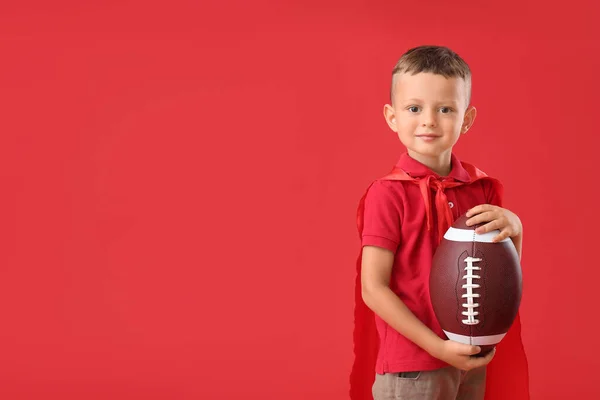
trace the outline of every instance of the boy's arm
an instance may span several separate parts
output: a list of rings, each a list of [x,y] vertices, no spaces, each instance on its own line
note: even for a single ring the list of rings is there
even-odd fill
[[[364,246],[363,251],[361,272],[362,294],[365,304],[394,329],[429,353],[436,353],[436,348],[440,347],[443,340],[420,321],[406,306],[395,293],[389,287],[394,258],[394,254],[386,249],[374,246]]]
[[[420,321],[390,288],[390,283],[392,268],[394,261],[394,254],[389,250],[374,246],[364,246],[363,250],[361,270],[362,294],[363,300],[367,306],[394,329],[411,341],[426,351],[431,355],[460,369],[467,370],[485,365],[493,358],[494,351],[483,357],[469,357],[481,351],[478,346],[473,346],[442,339]]]

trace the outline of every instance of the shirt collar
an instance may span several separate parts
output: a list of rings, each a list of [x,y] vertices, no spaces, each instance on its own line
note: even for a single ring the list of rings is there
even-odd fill
[[[452,169],[450,173],[447,177],[442,177],[423,164],[411,157],[406,152],[401,155],[396,166],[404,171],[412,177],[417,178],[426,177],[424,176],[432,175],[438,179],[451,178],[461,182],[469,182],[472,180],[468,172],[464,168],[458,158],[453,152],[451,155],[451,161]]]

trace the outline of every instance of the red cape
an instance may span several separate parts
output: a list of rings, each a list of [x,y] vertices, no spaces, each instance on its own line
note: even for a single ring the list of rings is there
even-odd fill
[[[520,315],[518,314],[510,330],[504,338],[497,346],[497,351],[495,356],[488,366],[487,375],[485,400],[529,400],[529,388],[528,365],[521,337]],[[361,274],[362,246],[356,264],[354,326],[354,348],[355,358],[350,378],[350,400],[372,400],[372,387],[375,376],[375,367],[378,349],[378,337],[375,325],[374,314],[365,304],[362,299],[360,278]],[[471,183],[477,180],[484,179],[490,180],[502,196],[502,186],[499,181],[489,177],[477,168],[465,162],[460,162],[471,177]],[[402,180],[417,183],[417,179],[411,177],[399,168],[395,168],[381,180]],[[360,201],[357,213],[357,224],[359,237],[362,241],[365,193]]]

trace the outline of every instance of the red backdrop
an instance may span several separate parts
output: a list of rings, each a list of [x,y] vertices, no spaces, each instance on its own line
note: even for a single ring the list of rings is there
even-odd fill
[[[506,183],[506,206],[521,215],[524,225],[524,297],[522,305],[523,336],[530,364],[531,392],[534,399],[597,398],[598,351],[594,343],[598,263],[587,257],[596,246],[595,225],[599,223],[596,179],[598,156],[599,27],[593,1],[571,0],[568,8],[543,1],[471,2],[255,1],[172,1],[159,2],[126,1],[84,2],[3,2],[0,17],[0,225],[0,397],[7,399],[236,399],[347,399],[352,350],[354,264],[359,245],[355,225],[355,209],[366,186],[393,166],[403,148],[382,120],[382,106],[387,99],[391,68],[404,50],[420,44],[446,44],[461,54],[473,68],[473,102],[479,112],[475,127],[458,143],[456,154]]]

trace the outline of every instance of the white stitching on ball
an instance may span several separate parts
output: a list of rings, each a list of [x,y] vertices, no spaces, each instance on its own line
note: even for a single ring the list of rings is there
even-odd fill
[[[482,269],[473,263],[483,261],[480,258],[468,257],[464,260],[467,264],[465,269],[468,273],[462,278],[466,280],[466,284],[461,285],[463,289],[466,289],[466,293],[461,296],[467,299],[467,303],[461,305],[467,310],[462,312],[462,315],[467,317],[467,319],[461,321],[467,325],[474,325],[479,324],[479,320],[474,318],[480,313],[476,310],[479,305],[478,303],[474,303],[474,298],[479,298],[481,294],[473,292],[473,289],[477,289],[481,286],[473,281],[481,278],[480,275],[473,274],[473,271],[480,270]]]

